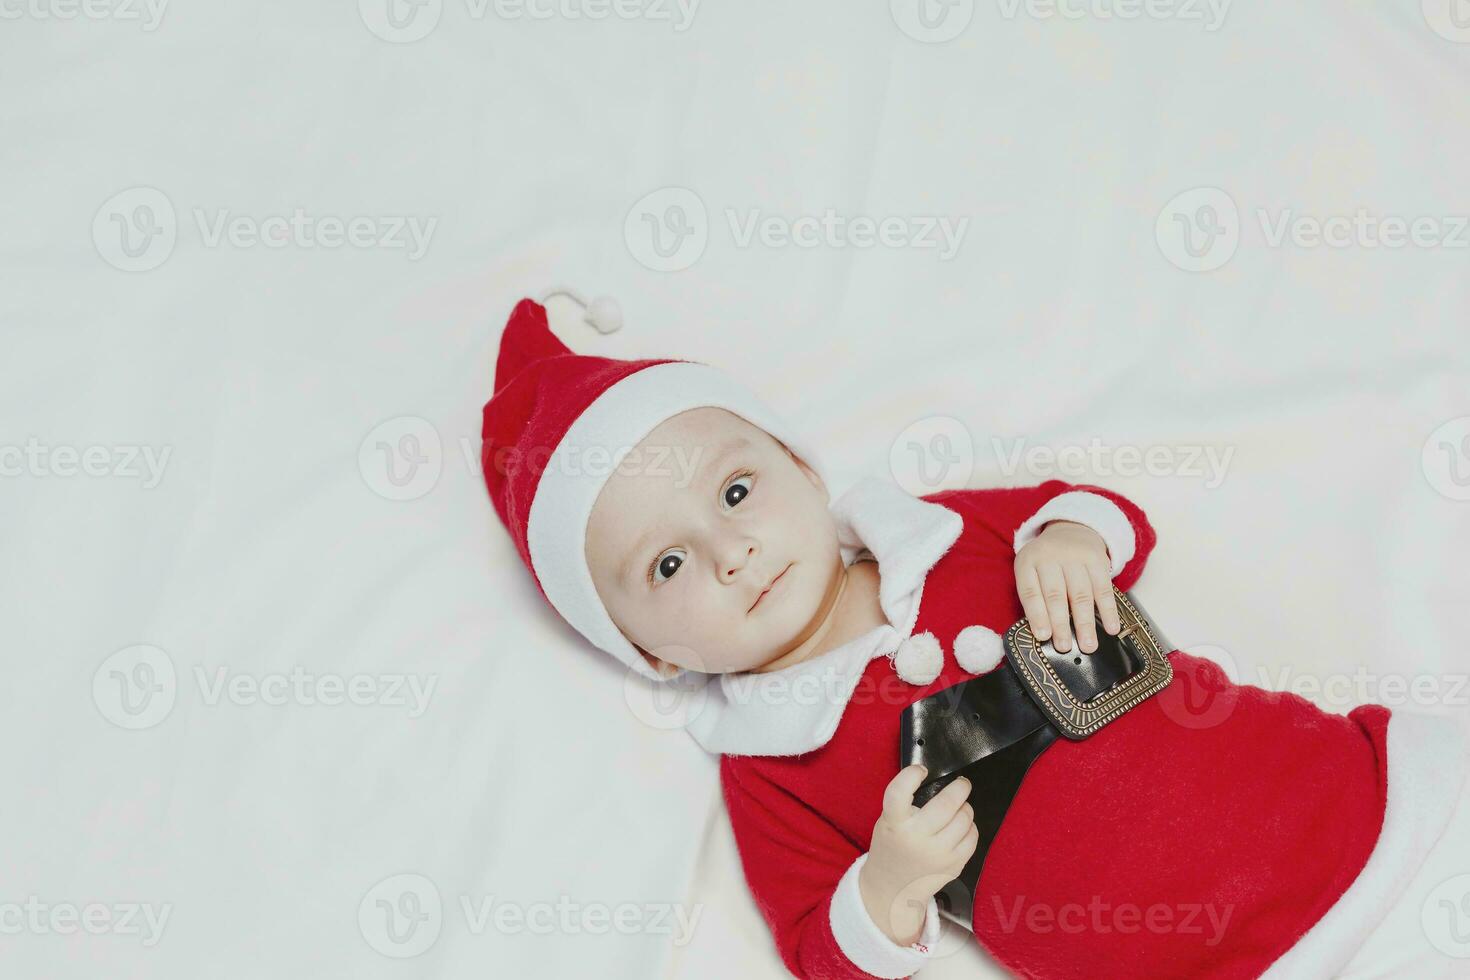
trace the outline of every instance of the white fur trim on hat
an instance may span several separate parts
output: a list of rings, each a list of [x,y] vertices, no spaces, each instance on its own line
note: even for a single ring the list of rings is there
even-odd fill
[[[987,672],[997,666],[1004,657],[1003,640],[995,631],[977,624],[966,627],[957,636],[953,645],[954,655],[957,662],[964,670],[976,674]]]
[[[913,685],[924,686],[934,681],[940,674],[943,664],[943,650],[937,638],[928,631],[907,638],[901,643],[894,656],[894,666],[899,677]]]
[[[574,421],[548,459],[530,507],[527,530],[528,549],[534,571],[546,595],[561,616],[595,646],[610,653],[643,676],[655,681],[669,681],[685,672],[681,669],[663,677],[654,671],[614,623],[600,600],[586,562],[585,536],[592,509],[603,486],[628,453],[664,420],[690,409],[715,406],[732,412],[776,438],[826,481],[816,450],[748,389],[713,367],[695,362],[674,361],[640,369],[609,387]]]

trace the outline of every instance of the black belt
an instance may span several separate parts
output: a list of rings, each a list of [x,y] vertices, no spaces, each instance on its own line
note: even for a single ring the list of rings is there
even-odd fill
[[[1049,643],[1038,644],[1024,618],[1005,633],[1006,667],[955,685],[913,703],[901,713],[900,767],[921,763],[929,770],[913,801],[920,807],[956,778],[966,777],[980,843],[960,874],[935,896],[941,913],[971,930],[975,888],[989,849],[1030,765],[1059,737],[1082,740],[1167,685],[1173,676],[1166,654],[1172,649],[1131,595],[1113,589],[1121,620],[1119,635],[1110,635],[1097,623],[1098,648],[1089,655],[1075,650],[1063,655]]]

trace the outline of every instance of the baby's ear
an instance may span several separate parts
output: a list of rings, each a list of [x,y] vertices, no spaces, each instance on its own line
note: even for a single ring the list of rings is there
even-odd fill
[[[637,644],[633,644],[634,648],[656,674],[662,677],[666,677],[670,675],[669,664],[650,654]]]
[[[823,495],[824,499],[830,500],[830,496],[824,482],[821,477],[783,443],[783,448],[802,472],[818,491]]]

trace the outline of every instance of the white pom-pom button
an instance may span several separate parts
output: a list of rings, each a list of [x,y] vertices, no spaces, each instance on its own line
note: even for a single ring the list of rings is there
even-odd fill
[[[925,632],[906,638],[900,645],[894,657],[894,665],[898,676],[908,683],[918,686],[924,686],[934,681],[940,674],[943,664],[943,649],[933,633]]]
[[[994,631],[979,625],[972,625],[962,630],[956,638],[953,645],[955,658],[959,665],[968,672],[978,674],[987,672],[996,667],[1004,657],[1002,638]]]

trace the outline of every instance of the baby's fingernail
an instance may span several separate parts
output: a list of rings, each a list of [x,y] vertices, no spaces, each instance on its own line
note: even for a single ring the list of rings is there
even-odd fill
[[[1040,640],[1047,640],[1050,636],[1050,629],[1042,627],[1034,631],[1036,637]]]

